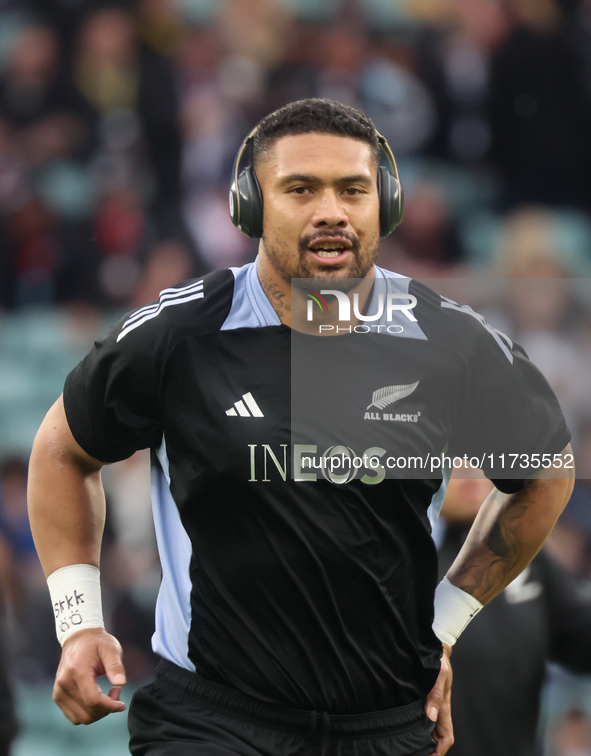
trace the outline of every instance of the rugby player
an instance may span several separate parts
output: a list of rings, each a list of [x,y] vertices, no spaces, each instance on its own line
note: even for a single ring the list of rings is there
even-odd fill
[[[139,756],[278,756],[296,754],[443,756],[453,741],[450,707],[451,647],[472,616],[506,586],[535,556],[569,497],[573,482],[546,469],[545,476],[508,480],[487,462],[484,469],[495,484],[460,555],[437,590],[437,557],[429,531],[445,493],[445,475],[397,478],[371,466],[340,478],[301,467],[302,451],[323,453],[321,445],[293,443],[291,426],[292,388],[313,421],[329,405],[344,425],[381,438],[372,450],[394,446],[398,455],[421,453],[521,450],[560,461],[570,438],[555,397],[521,350],[471,312],[421,285],[375,266],[380,240],[401,221],[401,188],[386,143],[363,113],[334,101],[305,99],[270,114],[247,139],[236,160],[231,203],[232,218],[248,235],[261,237],[257,262],[239,269],[219,271],[163,292],[158,302],[128,314],[67,378],[63,397],[51,408],[36,437],[30,467],[30,513],[35,542],[48,580],[62,652],[53,699],[72,722],[86,724],[125,707],[117,698],[125,677],[119,642],[103,628],[98,571],[105,507],[99,469],[142,448],[152,448],[154,511],[163,576],[156,609],[155,652],[161,657],[155,682],[136,692],[130,709],[131,752]],[[361,280],[359,308],[373,312],[372,293],[379,284],[417,304],[410,318],[399,310],[403,332],[377,330],[351,344],[361,371],[354,381],[346,380],[347,369],[331,373],[342,339],[300,334],[311,355],[309,386],[290,382],[295,301],[291,279],[306,279],[332,290],[352,279]],[[105,673],[114,688],[103,695],[95,679]],[[395,401],[401,411],[382,419],[378,410]],[[250,150],[252,164],[240,171],[240,157]],[[384,151],[391,166],[379,165]]]

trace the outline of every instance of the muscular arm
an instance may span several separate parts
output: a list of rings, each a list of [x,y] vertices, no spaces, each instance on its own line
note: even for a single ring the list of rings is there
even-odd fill
[[[539,551],[571,495],[574,475],[573,469],[572,478],[559,480],[547,478],[529,480],[522,491],[509,495],[494,489],[482,505],[462,549],[447,573],[447,578],[455,585],[485,604],[502,591],[530,562]],[[449,659],[451,648],[444,643],[441,671],[435,686],[426,698],[425,709],[428,715],[436,723],[434,734],[437,744],[433,756],[443,756],[454,742],[450,702],[452,674]],[[571,453],[570,445],[563,453]]]
[[[105,499],[100,476],[102,463],[86,454],[73,437],[66,418],[61,397],[49,411],[36,436],[29,467],[28,504],[32,532],[40,560],[47,577],[57,569],[74,564],[90,564],[98,567],[105,519]],[[100,628],[89,628],[73,633],[64,643],[54,689],[54,700],[73,724],[87,724],[126,707],[118,700],[120,688],[126,681],[121,658],[121,648],[117,640]],[[104,695],[95,678],[106,673],[113,687],[108,696]]]
[[[46,576],[63,566],[81,563],[99,566],[100,551],[105,519],[105,499],[100,476],[101,463],[88,455],[75,441],[67,421],[61,397],[48,412],[35,438],[29,468],[28,497],[29,518],[37,551]]]
[[[489,495],[480,509],[463,546],[447,574],[448,580],[485,604],[501,592],[531,561],[539,551],[569,499],[574,485],[574,471],[567,470],[563,467],[560,474],[573,474],[567,479],[554,479],[543,477],[528,480],[524,488],[515,494],[503,494],[495,488]],[[564,454],[572,452],[570,446],[564,450]]]

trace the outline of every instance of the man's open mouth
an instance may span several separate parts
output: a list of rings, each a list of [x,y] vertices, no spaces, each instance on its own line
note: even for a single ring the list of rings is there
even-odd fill
[[[320,257],[328,259],[337,257],[348,251],[352,248],[352,243],[345,239],[340,239],[332,241],[327,239],[320,239],[309,245],[308,249]]]

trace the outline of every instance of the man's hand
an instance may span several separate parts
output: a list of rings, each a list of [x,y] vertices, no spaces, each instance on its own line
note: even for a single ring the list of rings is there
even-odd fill
[[[425,710],[429,718],[436,723],[433,733],[433,736],[437,743],[436,748],[432,756],[443,756],[454,743],[453,727],[451,716],[451,700],[452,670],[450,660],[452,648],[447,644],[443,643],[443,653],[441,659],[441,669],[435,685],[427,697],[425,703]]]
[[[122,650],[118,640],[101,628],[79,630],[64,642],[61,659],[55,681],[53,699],[68,719],[74,724],[90,724],[112,713],[125,710],[125,704],[119,700],[121,686],[127,682],[122,660]],[[96,680],[97,676],[106,675],[113,686],[108,695],[103,694]]]

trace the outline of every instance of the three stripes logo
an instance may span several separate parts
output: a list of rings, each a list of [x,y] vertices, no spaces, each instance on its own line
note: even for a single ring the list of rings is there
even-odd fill
[[[235,405],[226,411],[226,415],[233,417],[239,416],[242,417],[264,417],[263,413],[260,409],[251,392],[248,392],[242,396],[242,398],[233,404]]]
[[[124,323],[122,329],[117,338],[117,343],[129,333],[146,322],[158,316],[164,308],[171,306],[183,304],[187,302],[203,298],[204,297],[203,286],[203,279],[180,288],[174,288],[164,289],[160,294],[158,302],[142,307],[134,312]]]

